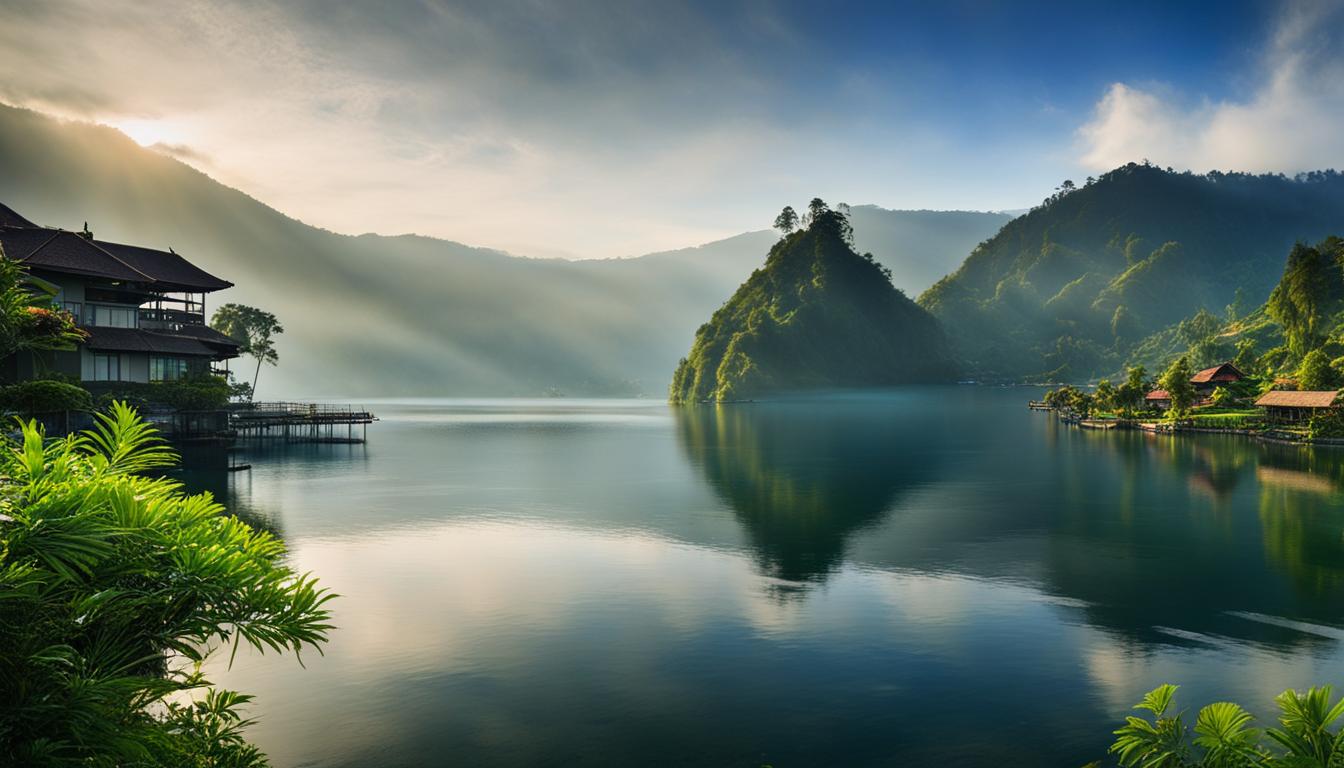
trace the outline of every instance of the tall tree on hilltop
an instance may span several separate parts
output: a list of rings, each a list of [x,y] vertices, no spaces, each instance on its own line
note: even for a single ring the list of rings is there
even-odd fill
[[[814,197],[808,204],[808,221],[809,225],[817,220],[824,214],[830,210],[825,201],[818,197]]]
[[[778,229],[785,235],[791,234],[796,228],[800,219],[794,209],[790,206],[785,206],[781,212],[774,221],[774,228]]]
[[[239,343],[240,351],[253,357],[256,361],[252,391],[254,395],[260,368],[263,362],[273,365],[278,365],[278,353],[275,348],[273,337],[280,335],[284,330],[274,314],[249,306],[228,302],[217,309],[211,320],[212,327],[229,336]]]

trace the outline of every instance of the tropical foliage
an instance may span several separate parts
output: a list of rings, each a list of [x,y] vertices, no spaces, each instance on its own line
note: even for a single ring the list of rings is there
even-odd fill
[[[5,257],[0,249],[0,360],[20,352],[70,348],[84,337],[70,314],[55,307],[52,302],[54,288],[45,282],[32,279],[20,264]]]
[[[1180,357],[1172,363],[1160,378],[1158,382],[1159,387],[1167,392],[1170,403],[1169,414],[1173,417],[1179,417],[1188,414],[1194,402],[1196,395],[1195,389],[1190,380],[1193,373],[1186,357]]]
[[[1344,700],[1334,701],[1330,685],[1300,693],[1289,689],[1275,699],[1280,712],[1279,726],[1262,731],[1253,727],[1254,717],[1235,702],[1219,702],[1206,706],[1197,713],[1192,731],[1184,722],[1184,712],[1171,712],[1177,686],[1167,684],[1148,692],[1135,709],[1147,714],[1127,717],[1125,725],[1115,731],[1116,739],[1110,750],[1123,768],[1338,768],[1344,764],[1344,732],[1335,727],[1344,713]]]
[[[134,404],[159,405],[178,410],[215,410],[225,407],[239,390],[251,392],[246,383],[235,384],[220,376],[209,374],[200,374],[172,381],[146,383],[130,382],[115,382],[99,388],[99,403],[107,406],[116,400]]]
[[[93,404],[89,392],[78,386],[57,380],[34,380],[6,386],[0,389],[0,410],[27,416],[66,411],[86,411],[91,409]]]
[[[131,408],[118,404],[87,433],[46,441],[38,425],[25,423],[20,438],[0,453],[0,602],[0,764],[30,766],[262,766],[265,758],[241,736],[247,722],[238,711],[250,697],[212,687],[199,666],[212,651],[246,644],[261,651],[319,650],[331,628],[327,603],[333,595],[285,564],[282,542],[229,516],[206,494],[188,496],[176,482],[146,475],[175,461],[172,453]]]
[[[813,199],[804,218],[807,228],[785,234],[771,250],[767,260],[697,332],[690,354],[678,365],[669,393],[673,402],[723,401],[744,399],[786,391],[879,386],[952,379],[955,371],[939,323],[890,284],[890,273],[869,254],[860,255],[852,249],[852,230],[843,206],[834,211],[819,199]]]
[[[250,391],[255,392],[260,369],[263,362],[272,365],[278,365],[278,354],[273,339],[285,331],[274,314],[252,307],[235,303],[227,303],[218,307],[211,320],[211,327],[233,338],[240,346],[240,351],[254,358],[256,365]]]

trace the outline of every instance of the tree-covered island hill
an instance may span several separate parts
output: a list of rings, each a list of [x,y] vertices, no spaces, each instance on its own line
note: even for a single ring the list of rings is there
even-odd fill
[[[951,381],[957,371],[945,336],[937,320],[891,284],[891,273],[869,254],[856,253],[846,205],[831,208],[819,198],[812,200],[801,219],[790,206],[785,208],[774,223],[783,236],[771,249],[764,266],[756,270],[697,333],[689,355],[679,362],[669,391],[673,403],[738,401],[787,392]]]

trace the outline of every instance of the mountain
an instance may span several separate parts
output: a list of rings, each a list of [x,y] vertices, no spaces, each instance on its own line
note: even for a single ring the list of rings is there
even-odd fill
[[[98,238],[174,250],[238,286],[208,299],[213,307],[226,300],[256,305],[277,313],[287,331],[279,339],[280,367],[261,372],[260,395],[536,395],[555,388],[569,394],[660,393],[693,331],[753,269],[776,235],[765,231],[747,233],[698,247],[628,259],[584,260],[532,259],[423,236],[340,235],[294,220],[172,158],[141,147],[111,128],[58,120],[30,111],[0,105],[0,201],[39,223],[78,230],[86,220]],[[1003,214],[883,210],[855,208],[856,240],[892,268],[897,285],[916,291],[954,266],[973,245],[997,231],[1008,219]]]
[[[1281,274],[1284,256],[1298,240],[1314,242],[1339,229],[1344,217],[1344,176],[1328,170],[1299,176],[1179,173],[1131,163],[1076,189],[1069,185],[974,249],[962,266],[919,297],[920,303],[942,321],[960,358],[982,378],[1081,380],[1115,371],[1145,338],[1204,310],[1220,316],[1234,300],[1252,306],[1265,302]]]
[[[892,285],[885,269],[870,256],[860,256],[850,245],[851,235],[846,215],[836,211],[814,212],[809,228],[786,235],[771,248],[768,259],[696,333],[693,346],[674,374],[670,395],[673,402],[730,401],[798,391],[885,386],[951,380],[954,369],[945,338],[936,320]]]

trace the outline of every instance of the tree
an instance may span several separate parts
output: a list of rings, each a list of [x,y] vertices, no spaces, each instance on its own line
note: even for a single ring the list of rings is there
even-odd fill
[[[1307,353],[1303,358],[1297,370],[1296,375],[1299,389],[1303,390],[1318,391],[1335,388],[1336,382],[1335,372],[1331,367],[1330,357],[1321,349],[1317,348]]]
[[[816,221],[825,213],[829,211],[827,204],[820,198],[816,197],[809,202],[808,208],[809,212],[808,217],[809,224]]]
[[[1129,368],[1127,372],[1126,381],[1117,388],[1115,399],[1124,416],[1130,417],[1143,406],[1147,394],[1151,389],[1146,370],[1142,365]]]
[[[255,393],[260,367],[263,362],[273,365],[278,365],[278,353],[274,346],[273,337],[282,334],[284,330],[274,314],[256,308],[234,303],[228,303],[221,306],[214,314],[211,321],[212,327],[229,336],[239,343],[240,351],[253,357],[257,361],[251,392]]]
[[[1187,357],[1182,356],[1173,362],[1159,380],[1159,387],[1168,393],[1171,404],[1170,414],[1174,417],[1178,417],[1187,413],[1192,405],[1196,394],[1194,387],[1190,380],[1192,375]]]
[[[1344,295],[1344,281],[1341,277],[1340,266],[1330,254],[1339,248],[1337,241],[1328,240],[1314,248],[1298,242],[1290,252],[1282,279],[1266,303],[1266,312],[1283,327],[1284,336],[1289,347],[1295,355],[1304,355],[1321,342],[1326,319],[1338,306]]]
[[[327,602],[334,596],[288,566],[281,541],[230,516],[208,494],[187,495],[176,481],[148,475],[176,459],[151,426],[119,402],[87,432],[49,441],[35,422],[24,423],[19,441],[6,440],[0,453],[0,510],[0,692],[0,765],[259,768],[265,758],[241,736],[246,722],[236,710],[251,697],[211,687],[198,668],[214,648],[245,643],[265,653],[320,649],[330,628]],[[187,696],[205,691],[194,703]]]
[[[1112,384],[1109,379],[1102,378],[1098,383],[1093,394],[1094,401],[1098,409],[1107,411],[1116,409],[1118,403],[1117,401],[1118,391]]]
[[[1240,370],[1249,374],[1257,372],[1259,367],[1256,352],[1257,348],[1255,340],[1251,338],[1242,338],[1235,343],[1236,354],[1232,362]]]
[[[785,235],[792,233],[796,228],[798,224],[798,215],[791,206],[785,206],[774,222],[774,228],[778,229]]]
[[[54,286],[31,277],[20,264],[7,258],[0,249],[0,360],[24,351],[70,349],[85,337],[85,333],[77,327],[72,316],[51,303],[56,291]]]
[[[1239,287],[1235,290],[1233,301],[1225,307],[1226,318],[1229,323],[1233,323],[1245,316],[1248,301],[1244,287]]]

